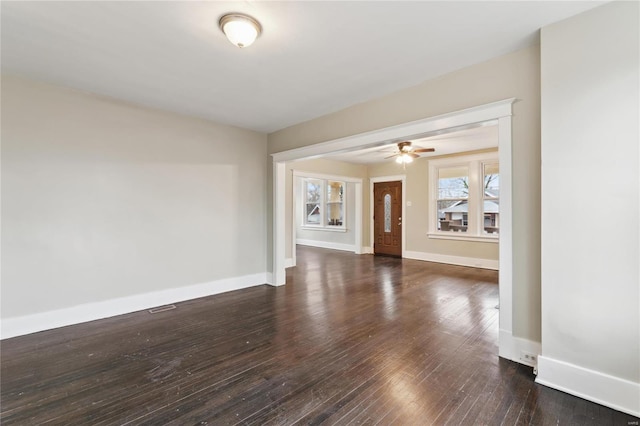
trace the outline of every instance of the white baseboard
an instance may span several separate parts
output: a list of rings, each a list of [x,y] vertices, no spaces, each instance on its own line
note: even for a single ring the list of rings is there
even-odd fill
[[[403,258],[404,257],[410,259],[420,260],[441,263],[472,267],[487,269],[498,270],[500,261],[496,260],[447,255],[432,253],[412,251],[405,251]]]
[[[288,268],[296,266],[293,258],[286,258],[284,262],[285,269],[286,268]]]
[[[355,245],[353,245],[338,243],[329,242],[304,239],[296,239],[296,244],[307,246],[337,250],[355,252]]]
[[[544,356],[540,356],[538,360],[538,375],[535,382],[579,397],[640,418],[640,384],[623,379]]]
[[[51,329],[110,317],[183,301],[198,298],[260,285],[267,283],[267,272],[230,278],[204,283],[141,294],[79,305],[67,308],[5,319],[1,322],[1,339],[5,339]]]
[[[364,246],[363,245],[361,254],[373,254],[373,249],[372,247]]]
[[[512,333],[504,330],[499,330],[499,356],[525,365],[531,366],[537,369],[537,360],[541,352],[541,343],[518,337],[512,335]],[[524,355],[526,354],[530,354],[534,356],[534,360]]]

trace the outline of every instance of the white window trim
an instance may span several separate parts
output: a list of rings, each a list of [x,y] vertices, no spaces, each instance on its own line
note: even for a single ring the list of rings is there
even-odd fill
[[[322,226],[318,225],[301,225],[299,228],[304,230],[334,232],[346,232],[349,230],[345,227],[343,227],[332,225]]]
[[[303,207],[302,212],[302,218],[301,229],[316,231],[343,232],[347,232],[347,185],[348,181],[340,177],[329,177],[327,176],[299,174],[294,174],[302,180],[301,191],[301,199]],[[329,181],[338,182],[343,183],[342,214],[342,225],[328,225],[326,215],[327,208],[326,193],[326,188]],[[307,202],[306,193],[306,180],[317,180],[321,181],[321,214],[320,212],[321,223],[317,225],[306,223],[305,215]]]
[[[487,153],[466,155],[439,159],[429,160],[429,199],[428,238],[437,239],[498,243],[499,235],[488,235],[482,234],[483,224],[482,220],[484,216],[480,213],[483,207],[484,197],[483,179],[478,178],[483,172],[483,164],[499,164],[499,153],[496,151]],[[456,233],[437,230],[437,211],[436,206],[438,190],[438,169],[450,167],[468,167],[468,173],[470,193],[469,198],[468,227],[466,233]]]

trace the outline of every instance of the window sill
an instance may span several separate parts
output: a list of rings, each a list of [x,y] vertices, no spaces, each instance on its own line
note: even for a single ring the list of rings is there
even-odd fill
[[[481,235],[483,236],[473,235],[466,235],[460,232],[452,233],[454,232],[428,232],[427,234],[429,239],[442,239],[449,240],[470,241],[477,242],[494,243],[498,243],[499,239],[498,235],[493,236],[489,236]]]
[[[315,226],[305,225],[300,228],[304,230],[319,231],[340,232],[347,232],[347,228],[345,227],[331,227]]]

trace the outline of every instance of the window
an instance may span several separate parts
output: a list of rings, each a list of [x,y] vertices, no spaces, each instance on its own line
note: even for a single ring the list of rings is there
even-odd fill
[[[345,229],[345,202],[346,182],[320,179],[303,178],[304,224],[306,226],[316,228],[339,229]]]
[[[429,162],[430,178],[430,198],[431,202],[429,235],[436,238],[497,240],[499,232],[499,168],[497,153],[492,153],[433,160]]]

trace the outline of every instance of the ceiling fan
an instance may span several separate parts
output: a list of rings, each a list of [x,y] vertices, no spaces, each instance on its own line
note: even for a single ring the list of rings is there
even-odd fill
[[[397,142],[398,152],[391,156],[385,158],[385,159],[396,158],[396,162],[400,164],[410,163],[416,158],[420,157],[417,153],[433,152],[436,150],[433,148],[423,148],[413,149],[412,144],[410,141]]]

